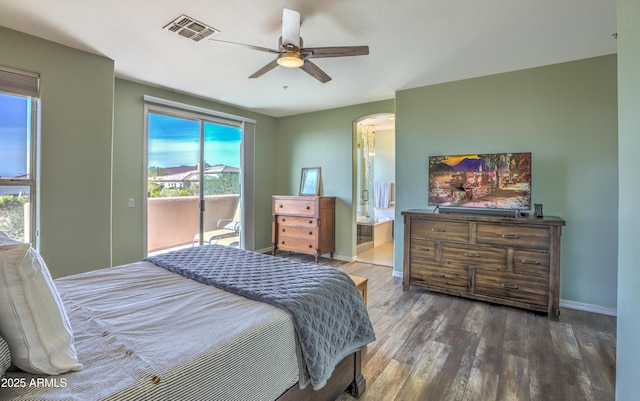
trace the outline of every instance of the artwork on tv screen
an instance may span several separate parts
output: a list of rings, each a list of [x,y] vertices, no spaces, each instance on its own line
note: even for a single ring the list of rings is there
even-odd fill
[[[429,157],[428,206],[524,210],[530,209],[531,201],[531,153],[499,153],[492,154],[446,155]]]

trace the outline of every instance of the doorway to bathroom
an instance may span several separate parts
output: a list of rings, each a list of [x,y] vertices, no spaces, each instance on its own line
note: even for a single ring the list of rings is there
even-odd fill
[[[393,267],[393,239],[395,208],[395,118],[393,114],[381,114],[362,118],[354,124],[354,145],[355,195],[356,253],[357,261]]]

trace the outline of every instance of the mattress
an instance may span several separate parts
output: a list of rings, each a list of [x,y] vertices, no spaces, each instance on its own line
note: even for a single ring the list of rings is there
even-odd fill
[[[3,381],[6,385],[0,388],[0,399],[5,400],[234,400],[273,400],[298,381],[298,367],[293,323],[289,314],[271,305],[249,300],[183,277],[147,262],[130,264],[57,279],[56,284],[73,328],[76,349],[84,370],[57,376],[38,376],[17,372],[7,372]]]

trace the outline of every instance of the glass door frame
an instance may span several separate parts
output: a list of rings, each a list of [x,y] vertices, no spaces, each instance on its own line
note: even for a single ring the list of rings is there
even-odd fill
[[[147,187],[148,173],[148,117],[149,113],[163,114],[180,118],[201,120],[200,170],[203,166],[204,150],[202,143],[204,136],[204,123],[207,122],[241,128],[242,134],[240,149],[240,201],[241,239],[240,248],[254,250],[255,246],[254,235],[255,228],[254,219],[255,202],[254,187],[255,177],[254,166],[255,130],[256,121],[249,119],[199,107],[150,96],[144,96],[144,128],[143,165],[144,165],[142,206],[143,210],[143,254],[148,255],[148,235],[147,231],[148,217],[147,205],[148,201]],[[200,191],[200,230],[202,235],[203,213],[202,209],[203,197],[203,191]],[[204,174],[200,174],[200,188],[203,188]]]

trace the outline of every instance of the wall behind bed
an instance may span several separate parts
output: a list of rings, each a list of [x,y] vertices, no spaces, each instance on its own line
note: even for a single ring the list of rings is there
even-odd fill
[[[107,58],[80,51],[48,41],[0,27],[0,63],[5,66],[41,73],[41,148],[39,222],[39,249],[50,269],[53,276],[57,277],[109,266],[110,260],[110,194],[112,115],[114,90],[114,61]]]

